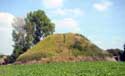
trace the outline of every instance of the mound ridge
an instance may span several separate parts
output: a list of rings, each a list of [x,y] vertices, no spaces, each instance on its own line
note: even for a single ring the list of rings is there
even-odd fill
[[[89,57],[87,56],[92,57],[102,57],[102,58],[107,54],[103,52],[103,50],[98,47],[85,37],[83,35],[70,33],[65,33],[67,34],[55,34],[47,36],[44,40],[41,41],[30,49],[23,54],[18,57],[17,61],[24,62],[36,60],[41,60],[43,58],[48,58],[57,57],[56,59],[61,57],[65,58],[66,57],[76,57],[80,56]]]

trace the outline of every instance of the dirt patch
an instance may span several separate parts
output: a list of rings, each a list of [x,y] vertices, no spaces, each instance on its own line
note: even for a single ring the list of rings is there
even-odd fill
[[[72,56],[54,56],[52,57],[46,58],[42,58],[39,60],[26,61],[24,62],[19,61],[14,63],[15,64],[32,64],[41,63],[45,63],[58,62],[73,62],[86,61],[93,61],[91,62],[96,61],[115,61],[115,59],[113,58],[107,57],[103,58],[105,57],[97,57],[83,56],[76,56],[78,57]]]

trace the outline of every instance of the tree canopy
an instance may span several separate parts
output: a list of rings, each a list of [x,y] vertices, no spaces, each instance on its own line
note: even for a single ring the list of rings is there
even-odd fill
[[[41,38],[43,38],[47,36],[48,35],[53,34],[54,30],[55,31],[54,27],[55,29],[54,23],[52,23],[50,19],[46,16],[45,12],[41,10],[39,10],[32,12],[28,13],[26,18],[25,19],[26,24],[25,28],[27,35],[32,42],[32,44],[35,44],[39,42]]]

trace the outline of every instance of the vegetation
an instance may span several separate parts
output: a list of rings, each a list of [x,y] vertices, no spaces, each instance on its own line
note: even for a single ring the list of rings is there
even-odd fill
[[[54,30],[55,32],[55,27],[54,23],[52,23],[50,19],[46,16],[45,12],[41,10],[39,10],[32,12],[28,13],[26,18],[25,19],[26,24],[25,28],[27,35],[30,39],[30,42],[31,40],[32,44],[34,44],[38,43],[41,39],[42,38],[43,38],[51,34],[53,34]]]
[[[124,50],[121,56],[121,61],[125,61],[125,43],[123,47],[124,47]]]
[[[24,31],[25,21],[21,18],[15,18],[13,24],[12,24],[14,29],[12,33],[12,35],[14,43],[13,48],[14,46],[13,52],[10,57],[9,55],[8,58],[8,60],[7,58],[8,63],[13,63],[19,55],[26,51],[29,47],[26,46],[26,42],[25,38],[24,34],[25,36],[25,29]]]
[[[114,56],[115,59],[119,61],[125,61],[125,44],[124,47],[124,51],[119,49],[109,49],[105,50],[109,53],[110,53],[110,55]]]
[[[8,57],[8,63],[12,63],[16,61],[15,60],[19,57],[18,56],[26,51],[34,45],[40,41],[40,39],[45,37],[51,34],[53,34],[54,30],[55,32],[55,27],[53,23],[51,21],[42,10],[38,10],[33,12],[28,13],[26,18],[25,19],[25,20],[20,18],[16,18],[13,24],[14,29],[12,34],[14,43],[14,46],[13,44],[14,49],[12,55]]]
[[[125,63],[121,63],[109,62],[77,62],[75,63],[54,63],[44,64],[40,64],[24,65],[14,65],[0,66],[0,76],[125,76],[125,71],[124,73],[125,67]]]
[[[112,56],[119,56],[124,52],[122,50],[118,49],[108,49],[105,51],[109,52]]]
[[[66,57],[64,56],[89,56],[96,57],[94,56],[102,57],[106,57],[104,56],[109,54],[103,52],[102,49],[99,48],[88,40],[88,39],[83,36],[77,35],[79,34],[68,33],[66,34],[56,34],[47,36],[47,37],[36,45],[20,56],[19,57],[17,60],[18,61],[23,61],[38,60],[42,58],[45,58],[54,56],[58,56],[58,57],[62,56]]]

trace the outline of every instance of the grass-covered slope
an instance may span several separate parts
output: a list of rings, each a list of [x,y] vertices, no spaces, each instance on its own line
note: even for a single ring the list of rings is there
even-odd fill
[[[36,45],[20,56],[19,57],[17,60],[18,61],[25,61],[38,60],[42,58],[46,58],[54,56],[60,57],[61,56],[65,57],[68,56],[75,56],[73,57],[82,56],[100,56],[98,57],[102,56],[100,57],[104,56],[104,54],[102,50],[92,43],[85,37],[81,35],[77,34],[69,33],[65,34],[58,34],[50,35]]]

